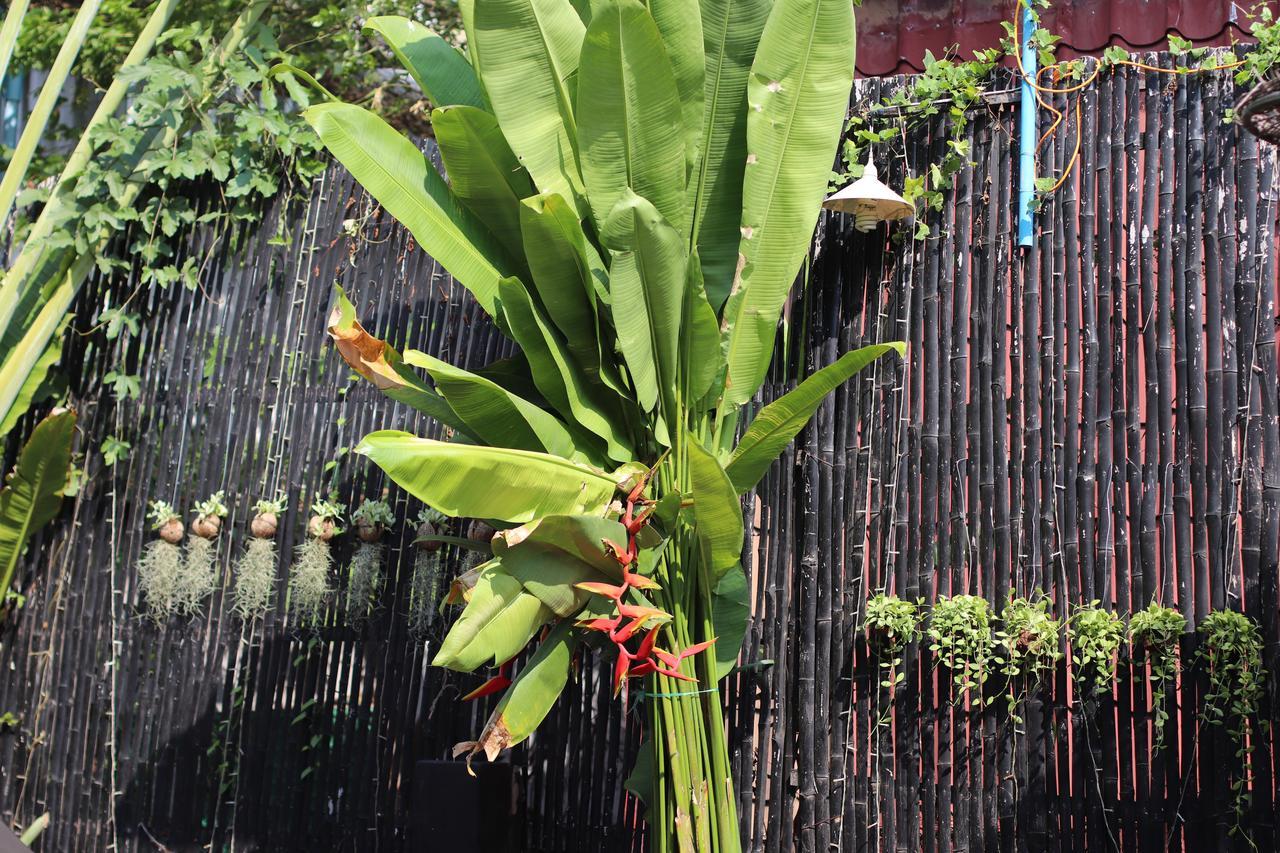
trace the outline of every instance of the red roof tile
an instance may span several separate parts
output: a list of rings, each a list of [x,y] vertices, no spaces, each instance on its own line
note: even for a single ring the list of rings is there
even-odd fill
[[[939,56],[952,45],[959,45],[962,58],[969,58],[974,50],[997,46],[1003,34],[1002,21],[1012,19],[1016,0],[866,0],[858,11],[857,69],[861,76],[880,76],[921,71],[926,49]],[[1223,45],[1247,35],[1247,17],[1242,10],[1254,4],[1227,0],[1057,0],[1041,14],[1046,27],[1063,37],[1061,55],[1065,58],[1083,54],[1096,54],[1112,43],[1132,49],[1153,50],[1165,46],[1167,33],[1174,32],[1198,44]],[[1266,0],[1272,8],[1280,12],[1280,0]]]

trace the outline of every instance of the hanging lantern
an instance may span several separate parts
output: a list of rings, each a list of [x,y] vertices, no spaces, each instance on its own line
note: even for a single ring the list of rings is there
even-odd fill
[[[824,208],[855,216],[855,229],[864,233],[875,229],[879,222],[898,220],[913,215],[914,207],[901,196],[878,180],[876,167],[868,160],[861,177],[848,186],[827,198],[823,203]]]

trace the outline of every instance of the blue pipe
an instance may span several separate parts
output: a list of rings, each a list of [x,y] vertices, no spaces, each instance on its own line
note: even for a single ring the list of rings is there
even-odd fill
[[[1020,160],[1019,177],[1019,188],[1018,237],[1020,246],[1027,247],[1033,245],[1034,220],[1032,210],[1035,188],[1035,140],[1037,129],[1037,107],[1035,93],[1029,81],[1034,80],[1038,69],[1036,52],[1030,38],[1036,27],[1036,22],[1028,0],[1021,0],[1022,12],[1022,65],[1026,75],[1021,84],[1019,143]]]

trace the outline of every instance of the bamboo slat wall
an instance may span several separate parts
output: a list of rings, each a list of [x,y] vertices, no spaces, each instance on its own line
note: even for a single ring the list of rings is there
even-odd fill
[[[1228,81],[1121,70],[1086,93],[1080,167],[1041,211],[1036,245],[1015,246],[1016,111],[1004,103],[976,112],[968,129],[974,156],[923,242],[858,235],[846,219],[823,219],[804,291],[797,291],[766,398],[862,342],[905,337],[912,347],[904,364],[882,364],[834,395],[748,503],[755,614],[727,699],[744,834],[752,850],[1228,850],[1230,741],[1195,720],[1204,686],[1198,672],[1182,680],[1167,749],[1154,756],[1145,669],[1126,660],[1097,717],[1079,713],[1065,665],[1012,726],[1002,701],[982,711],[952,704],[950,681],[925,649],[908,649],[905,681],[890,701],[858,626],[867,596],[881,589],[921,598],[972,591],[998,606],[1009,593],[1047,592],[1058,611],[1095,598],[1122,614],[1158,599],[1198,622],[1211,608],[1240,608],[1263,623],[1270,672],[1280,663],[1277,587],[1280,517],[1280,427],[1277,423],[1277,154],[1219,119],[1235,97]],[[276,609],[250,630],[230,614],[225,592],[254,500],[286,489],[292,504],[281,525],[282,573],[305,525],[298,500],[335,484],[346,504],[382,492],[382,477],[345,451],[367,430],[387,425],[427,433],[433,425],[353,379],[324,343],[330,284],[342,282],[372,329],[467,366],[487,363],[508,351],[466,296],[335,168],[304,203],[269,211],[266,228],[238,236],[198,231],[186,250],[207,261],[201,289],[145,296],[140,334],[108,342],[100,333],[72,336],[73,389],[88,449],[114,434],[132,443],[131,457],[109,470],[91,453],[88,483],[31,554],[27,605],[0,648],[0,707],[23,718],[16,733],[0,735],[0,804],[19,823],[51,810],[44,850],[231,849],[408,850],[413,761],[445,757],[452,743],[473,737],[488,709],[455,701],[479,681],[425,666],[444,624],[418,644],[406,636],[412,525],[396,527],[381,612],[358,629],[336,623],[314,634],[290,628],[279,583]],[[637,846],[635,803],[622,789],[644,718],[624,713],[589,660],[531,745],[514,751],[526,817],[522,849],[593,851]],[[165,498],[183,509],[221,487],[233,504],[220,554],[224,586],[199,618],[158,627],[141,618],[133,564],[146,539],[145,500]],[[1249,827],[1262,850],[1277,849],[1274,740],[1258,736]],[[934,162],[946,139],[936,125],[878,153],[889,184]],[[98,282],[83,297],[75,328],[90,331],[101,308],[133,293],[132,281]],[[120,360],[144,380],[140,400],[115,403],[100,377]],[[1075,142],[1074,120],[1043,148],[1043,160],[1062,168]],[[856,96],[870,104],[895,81],[863,81]],[[397,519],[413,518],[418,506],[393,490]],[[1274,718],[1272,677],[1263,716]],[[872,725],[891,709],[893,726]]]

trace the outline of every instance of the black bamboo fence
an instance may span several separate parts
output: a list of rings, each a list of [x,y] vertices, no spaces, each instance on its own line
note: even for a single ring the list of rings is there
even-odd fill
[[[1121,68],[1084,94],[1079,165],[1039,212],[1035,245],[1016,246],[1016,109],[1000,84],[965,129],[973,157],[919,242],[904,228],[861,236],[846,218],[824,218],[782,336],[765,399],[861,343],[897,338],[911,342],[905,363],[883,362],[836,393],[747,501],[753,617],[726,700],[744,836],[751,850],[1228,850],[1248,846],[1230,831],[1235,748],[1222,731],[1198,720],[1207,681],[1198,668],[1179,679],[1165,749],[1156,753],[1147,666],[1122,652],[1118,678],[1097,709],[1082,709],[1067,664],[1021,704],[1018,724],[1004,704],[955,703],[951,681],[925,646],[907,648],[904,680],[890,695],[859,625],[867,597],[881,590],[920,599],[971,592],[999,607],[1010,594],[1048,595],[1058,616],[1091,599],[1122,615],[1159,600],[1197,624],[1213,609],[1240,609],[1261,623],[1269,678],[1258,723],[1274,720],[1280,645],[1280,424],[1277,420],[1277,151],[1220,119],[1238,94],[1223,75],[1177,77]],[[292,502],[281,522],[282,575],[305,528],[305,501],[334,487],[347,505],[383,493],[383,478],[348,451],[365,431],[387,425],[430,434],[435,426],[355,380],[324,342],[331,284],[342,283],[372,330],[465,365],[485,364],[509,350],[459,288],[335,168],[299,202],[280,201],[260,230],[201,228],[184,245],[203,267],[198,291],[137,289],[135,279],[97,280],[80,301],[67,356],[88,455],[86,484],[31,552],[22,611],[2,636],[0,706],[20,720],[0,741],[0,801],[15,824],[52,811],[43,850],[431,850],[411,833],[415,761],[440,758],[479,729],[488,708],[456,701],[480,680],[427,667],[446,616],[415,641],[406,628],[416,504],[391,490],[397,517],[379,612],[354,627],[335,608],[319,631],[290,624],[282,579],[267,617],[247,626],[230,612],[231,560],[241,552],[253,501],[284,490]],[[530,744],[512,752],[523,822],[521,850],[594,851],[637,847],[638,804],[622,789],[644,716],[624,713],[592,661],[583,661],[574,685]],[[165,498],[181,509],[223,487],[232,507],[219,553],[222,585],[197,617],[155,625],[143,616],[134,566],[148,533],[145,501]],[[1261,850],[1279,849],[1274,734],[1255,726],[1244,828]],[[949,133],[942,118],[878,153],[890,185],[936,161]],[[141,326],[111,341],[95,325],[98,312],[132,298]],[[1058,172],[1071,161],[1078,127],[1073,113],[1039,153]],[[115,401],[102,375],[121,362],[143,379],[138,399]],[[109,435],[130,442],[129,457],[107,468],[97,450]],[[861,81],[855,101],[870,105],[901,81]],[[1188,631],[1180,652],[1190,662],[1199,639]],[[446,574],[467,558],[450,550]]]

